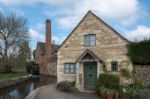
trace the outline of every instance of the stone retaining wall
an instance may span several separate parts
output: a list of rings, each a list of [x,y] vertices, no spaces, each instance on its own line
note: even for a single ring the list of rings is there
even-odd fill
[[[18,77],[20,78],[15,78],[4,80],[0,80],[0,88],[3,88],[13,85],[20,83],[29,79],[33,76],[31,75],[27,75],[29,76]]]
[[[41,88],[38,88],[34,90],[27,96],[26,97],[25,99],[34,99],[35,97],[38,93],[40,89]]]
[[[134,75],[134,79],[140,81],[145,85],[150,85],[150,65],[134,65],[134,69],[135,71]]]
[[[26,97],[25,99],[35,99],[35,97],[38,93],[39,91],[48,86],[49,85],[47,85],[37,88],[34,90],[27,96]]]

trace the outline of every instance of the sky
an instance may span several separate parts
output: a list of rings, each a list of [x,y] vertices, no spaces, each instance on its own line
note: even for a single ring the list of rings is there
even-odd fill
[[[32,49],[35,49],[36,47],[37,42],[45,42],[45,23],[46,19],[50,19],[51,21],[52,27],[52,38],[57,44],[61,44],[64,40],[80,21],[86,13],[90,10],[94,13],[104,21],[116,30],[123,36],[129,40],[131,41],[138,40],[142,40],[146,38],[150,38],[150,0],[14,0],[0,0],[0,11],[4,13],[15,12],[17,15],[25,17],[28,21],[29,32],[30,38],[30,45]]]

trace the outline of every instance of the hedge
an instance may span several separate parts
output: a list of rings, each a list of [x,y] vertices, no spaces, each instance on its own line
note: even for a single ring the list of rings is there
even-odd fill
[[[150,38],[149,40],[145,40],[137,42],[132,42],[127,45],[128,51],[127,55],[130,57],[131,61],[135,64],[147,65],[150,64]]]

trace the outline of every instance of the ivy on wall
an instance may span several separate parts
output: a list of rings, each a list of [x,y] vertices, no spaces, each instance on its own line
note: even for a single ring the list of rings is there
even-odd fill
[[[150,64],[150,38],[149,40],[145,40],[136,42],[132,42],[127,45],[128,51],[127,55],[129,56],[131,60],[134,64],[138,64],[145,65]]]

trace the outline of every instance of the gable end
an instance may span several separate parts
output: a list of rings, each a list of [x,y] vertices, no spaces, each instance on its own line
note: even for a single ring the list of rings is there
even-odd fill
[[[92,15],[93,15],[105,25],[109,28],[114,32],[125,41],[128,43],[130,43],[130,41],[129,41],[124,37],[120,34],[113,28],[109,25],[107,24],[101,19],[91,11],[89,10],[87,13],[81,20],[73,30],[62,43],[59,48],[58,51],[60,49],[69,38],[74,32],[77,28],[83,21],[85,19],[90,12]]]

